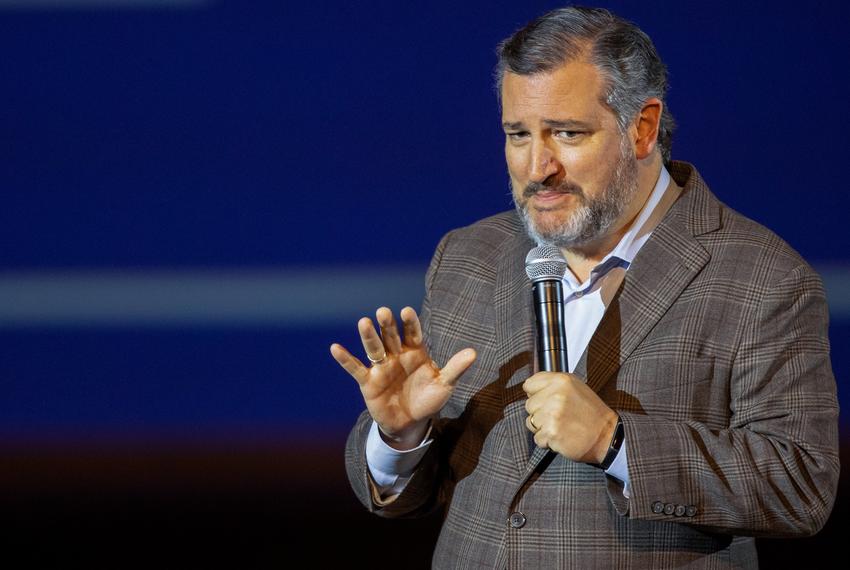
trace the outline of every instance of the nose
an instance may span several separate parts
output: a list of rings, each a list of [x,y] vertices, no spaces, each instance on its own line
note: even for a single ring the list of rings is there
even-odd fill
[[[536,144],[532,144],[531,170],[529,174],[530,181],[541,183],[559,171],[559,164],[554,154],[544,141],[536,141]]]

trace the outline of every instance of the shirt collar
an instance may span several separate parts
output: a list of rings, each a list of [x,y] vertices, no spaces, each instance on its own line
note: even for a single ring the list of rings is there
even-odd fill
[[[611,257],[616,257],[627,262],[631,263],[639,250],[649,237],[653,228],[645,227],[650,217],[663,196],[670,182],[670,175],[662,164],[658,179],[652,192],[634,222],[615,247],[602,261],[600,265]]]

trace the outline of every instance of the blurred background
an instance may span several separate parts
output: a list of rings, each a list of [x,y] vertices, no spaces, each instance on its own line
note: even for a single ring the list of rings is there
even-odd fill
[[[384,521],[367,515],[349,492],[343,469],[344,438],[362,406],[357,386],[327,354],[331,341],[357,348],[356,320],[382,304],[420,306],[424,270],[438,239],[448,230],[511,207],[492,77],[495,44],[530,19],[562,3],[542,1],[359,2],[252,0],[0,0],[0,543],[30,566],[80,564],[107,568],[140,565],[274,567],[302,558],[322,566],[427,567],[438,521]],[[778,232],[822,273],[830,301],[833,363],[842,402],[850,402],[843,380],[850,371],[850,257],[845,225],[850,203],[841,164],[846,164],[848,78],[847,4],[835,1],[788,7],[783,2],[600,2],[637,23],[653,38],[670,71],[669,105],[678,123],[672,157],[693,162],[721,200]],[[849,521],[845,477],[832,518],[824,532],[812,539],[759,542],[764,568],[841,552],[838,530]]]

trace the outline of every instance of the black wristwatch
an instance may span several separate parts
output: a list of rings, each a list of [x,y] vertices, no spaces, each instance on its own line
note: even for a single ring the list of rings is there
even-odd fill
[[[618,416],[617,423],[606,455],[602,462],[595,465],[603,470],[607,470],[611,465],[619,452],[624,440],[624,430],[621,418]]]

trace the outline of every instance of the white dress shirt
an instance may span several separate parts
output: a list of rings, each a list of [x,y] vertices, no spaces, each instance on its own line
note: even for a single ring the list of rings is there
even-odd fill
[[[633,260],[673,201],[668,198],[662,208],[658,208],[667,191],[671,181],[668,171],[662,165],[660,174],[654,188],[634,222],[611,252],[602,259],[592,270],[588,279],[580,283],[573,273],[568,269],[563,279],[564,289],[564,318],[566,329],[569,371],[574,371]],[[374,421],[366,442],[366,457],[371,475],[382,498],[388,499],[401,492],[432,441],[429,432],[419,446],[407,451],[397,451],[384,442]],[[606,473],[624,482],[624,495],[629,498],[629,478],[627,464],[627,448],[625,440],[618,454]]]

